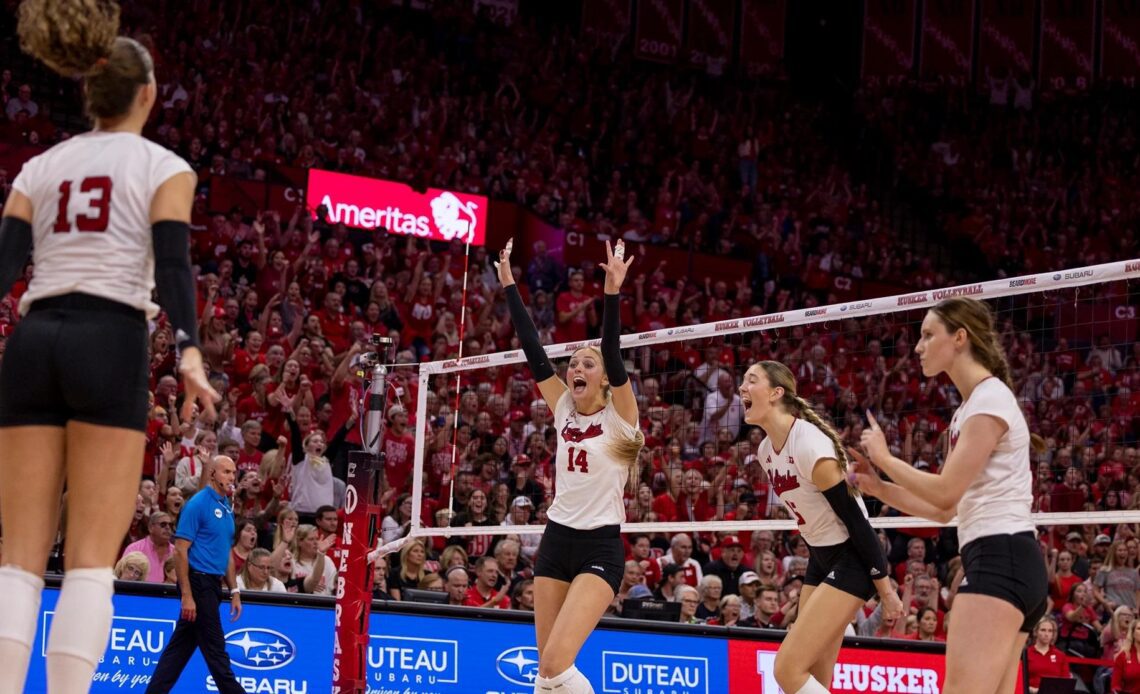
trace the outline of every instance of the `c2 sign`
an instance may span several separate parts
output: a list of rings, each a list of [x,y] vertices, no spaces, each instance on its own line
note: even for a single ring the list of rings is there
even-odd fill
[[[486,233],[488,201],[486,197],[430,188],[424,193],[414,191],[410,186],[400,183],[315,169],[310,169],[306,197],[307,206],[313,210],[322,205],[328,209],[328,219],[334,223],[342,223],[350,227],[366,229],[385,228],[390,233],[441,241],[458,241],[483,246]]]

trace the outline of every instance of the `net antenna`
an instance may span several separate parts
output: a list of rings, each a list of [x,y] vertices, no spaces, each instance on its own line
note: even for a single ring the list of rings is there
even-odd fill
[[[1114,322],[1113,330],[1121,344],[1130,344],[1135,338],[1130,321],[1136,316],[1129,300],[1117,301],[1118,306],[1098,306],[1093,303],[1109,301],[1110,292],[1079,288],[1094,286],[1108,287],[1140,278],[1140,258],[1062,270],[867,299],[854,299],[838,303],[776,313],[747,316],[696,325],[685,325],[621,336],[622,351],[653,345],[686,342],[757,332],[790,331],[791,327],[908,312],[913,314],[904,321],[914,324],[921,321],[920,313],[951,297],[973,297],[997,306],[1000,315],[1022,317],[1046,310],[1058,312],[1056,331],[1062,325],[1085,341],[1092,335],[1088,328],[1089,317],[1076,311],[1092,311]],[[766,520],[686,521],[623,524],[624,532],[648,532],[782,530],[796,528],[796,520],[774,518]],[[423,527],[418,506],[423,499],[426,450],[422,425],[418,427],[413,478],[413,503],[415,507],[410,534],[421,537],[483,535],[487,528]],[[524,362],[525,357],[518,349],[492,354],[422,364],[420,372],[421,386],[426,386],[433,376]],[[1061,513],[1035,513],[1033,521],[1039,525],[1074,525],[1093,522],[1104,514],[1073,511]],[[872,519],[873,527],[938,527],[944,525],[909,517]],[[545,346],[551,360],[561,359],[591,341]],[[1110,516],[1121,522],[1140,520],[1140,511],[1119,511]],[[542,533],[543,526],[512,526],[512,534]],[[425,412],[427,387],[420,387],[417,408]],[[453,462],[459,454],[456,449],[452,454]]]
[[[458,434],[458,414],[460,403],[462,371],[455,371],[455,392],[453,409],[450,414],[452,430],[452,457],[449,470],[448,489],[448,502],[447,506],[449,522],[454,513],[453,509],[455,482],[457,474],[458,460],[457,438]],[[461,309],[459,325],[459,341],[457,361],[462,360],[465,340],[469,254],[471,242],[469,235],[465,245]],[[416,492],[413,510],[413,528],[416,527],[420,513],[419,505],[422,489]],[[417,438],[421,438],[425,422],[417,421]],[[422,440],[417,440],[417,457],[422,457],[420,450],[423,444]],[[421,385],[420,392],[426,394],[426,390]],[[508,253],[512,242],[508,241],[507,247]]]

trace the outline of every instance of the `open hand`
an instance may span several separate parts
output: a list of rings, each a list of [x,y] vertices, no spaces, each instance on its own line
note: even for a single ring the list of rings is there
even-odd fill
[[[504,248],[499,253],[499,259],[494,263],[500,283],[505,287],[515,283],[511,268],[510,256],[513,246],[513,238],[508,240]]]
[[[606,271],[604,291],[610,294],[618,293],[623,283],[629,268],[636,256],[630,256],[627,260],[624,256],[625,250],[623,241],[619,239],[615,248],[606,240],[607,261],[599,266]]]

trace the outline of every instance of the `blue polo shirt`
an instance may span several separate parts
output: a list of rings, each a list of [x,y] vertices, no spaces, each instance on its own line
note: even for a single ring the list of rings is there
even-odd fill
[[[235,527],[231,502],[229,498],[218,493],[209,485],[191,497],[185,504],[180,515],[174,538],[191,541],[188,555],[190,568],[201,573],[220,575],[226,575]]]

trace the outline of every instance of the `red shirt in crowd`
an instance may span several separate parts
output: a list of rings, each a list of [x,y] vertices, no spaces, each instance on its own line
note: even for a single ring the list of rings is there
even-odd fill
[[[496,594],[493,588],[491,592],[485,595],[480,593],[477,586],[473,585],[468,589],[463,602],[463,606],[481,607]],[[499,609],[510,609],[510,599],[504,595],[497,605],[492,606]]]
[[[1112,671],[1111,690],[1117,694],[1140,694],[1140,648],[1133,647],[1131,653],[1125,652],[1118,653],[1114,659]]]
[[[1040,686],[1041,678],[1046,677],[1066,678],[1070,677],[1069,661],[1066,655],[1054,646],[1049,647],[1046,653],[1040,653],[1034,644],[1027,649],[1028,671],[1028,686],[1036,688]]]
[[[396,435],[385,429],[383,437],[382,449],[385,454],[385,464],[387,480],[391,489],[404,490],[407,485],[411,475],[414,461],[415,439],[410,433]]]

